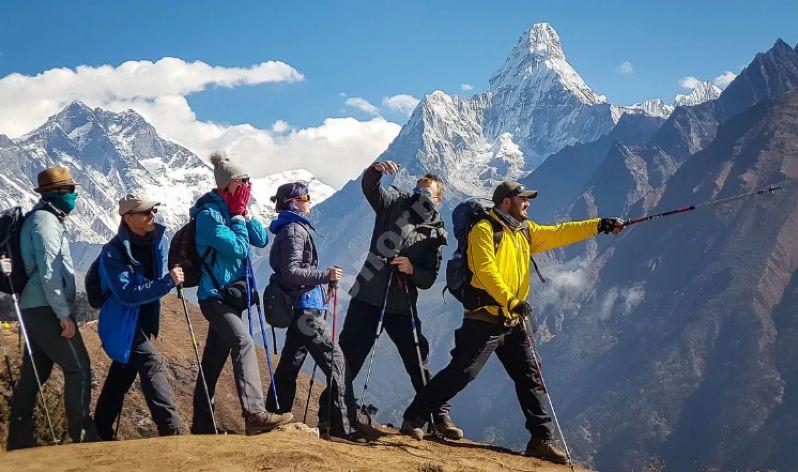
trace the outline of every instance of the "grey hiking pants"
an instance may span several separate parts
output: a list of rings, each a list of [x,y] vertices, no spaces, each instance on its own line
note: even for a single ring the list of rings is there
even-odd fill
[[[236,311],[217,297],[199,301],[201,312],[209,323],[209,329],[203,353],[201,364],[208,386],[208,393],[213,403],[216,384],[228,357],[231,357],[235,383],[243,415],[265,411],[265,406],[255,344],[242,320],[242,313]],[[201,378],[198,374],[194,392],[194,416],[191,430],[195,433],[213,433],[213,428],[210,411]]]
[[[26,326],[35,365],[43,385],[50,376],[54,364],[59,364],[64,374],[64,403],[69,433],[73,442],[82,442],[96,440],[96,434],[89,413],[91,390],[91,374],[89,357],[79,331],[69,340],[61,336],[62,329],[56,316],[49,306],[22,310],[22,316]],[[35,446],[33,413],[38,393],[38,387],[31,359],[25,350],[21,369],[12,400],[7,449],[8,450]],[[48,430],[46,439],[50,439]]]

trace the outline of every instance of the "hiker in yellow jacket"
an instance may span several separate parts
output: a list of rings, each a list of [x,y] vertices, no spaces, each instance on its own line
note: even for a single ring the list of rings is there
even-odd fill
[[[558,463],[567,463],[567,456],[552,439],[553,427],[549,414],[544,410],[545,394],[533,356],[526,343],[520,320],[531,315],[531,306],[525,301],[530,291],[530,261],[533,254],[582,241],[600,232],[617,234],[622,230],[624,221],[619,218],[600,218],[543,226],[527,220],[528,200],[537,196],[537,191],[526,189],[517,182],[505,181],[495,189],[492,200],[495,205],[488,218],[477,222],[469,233],[466,253],[468,266],[473,275],[470,286],[466,291],[464,303],[466,307],[463,324],[455,333],[455,345],[450,363],[428,382],[425,388],[419,392],[405,412],[401,432],[420,440],[424,435],[424,426],[431,411],[451,399],[476,377],[494,351],[515,384],[517,396],[526,419],[526,427],[532,435],[525,451],[526,455]]]

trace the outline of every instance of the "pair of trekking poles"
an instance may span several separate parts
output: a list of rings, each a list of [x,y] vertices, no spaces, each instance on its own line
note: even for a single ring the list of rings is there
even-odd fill
[[[214,412],[213,403],[201,363],[198,344],[188,310],[182,285],[178,287],[178,295],[181,300],[184,313],[186,319],[190,334],[200,377],[208,405],[215,434],[219,434]],[[270,386],[275,397],[275,404],[279,410],[279,401],[277,398],[277,393],[276,384],[274,380],[274,373],[269,350],[265,326],[265,317],[261,308],[260,297],[255,297],[254,304],[256,305],[267,363],[270,379]],[[249,328],[250,336],[254,339],[253,321],[251,307],[251,289],[258,293],[257,286],[253,272],[251,259],[246,258],[246,276],[247,308],[249,323]],[[272,326],[272,333],[275,338],[274,330]],[[276,338],[275,340],[275,353],[276,351]]]

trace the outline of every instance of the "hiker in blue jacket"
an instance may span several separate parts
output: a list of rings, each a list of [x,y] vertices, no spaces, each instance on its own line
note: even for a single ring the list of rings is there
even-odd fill
[[[250,245],[262,248],[268,244],[268,237],[262,223],[248,214],[248,206],[251,189],[250,179],[246,171],[221,153],[217,152],[210,156],[217,188],[201,197],[191,210],[191,216],[196,219],[196,246],[203,263],[197,294],[201,311],[209,323],[209,329],[201,363],[208,389],[208,394],[213,400],[216,384],[228,357],[231,357],[236,388],[241,405],[247,434],[260,434],[294,419],[290,413],[276,414],[266,411],[255,345],[242,320],[242,310],[234,307],[241,304],[240,297],[246,297],[246,290],[237,290],[239,300],[232,299],[236,291],[227,289],[246,279],[246,262],[250,255]],[[194,393],[194,414],[191,432],[195,434],[214,434],[213,423],[201,379],[198,375]]]
[[[64,374],[64,392],[63,397],[69,433],[73,442],[96,441],[96,434],[89,412],[91,392],[91,377],[90,360],[75,320],[75,279],[65,221],[75,207],[78,196],[75,182],[67,168],[56,167],[45,170],[37,175],[38,187],[33,190],[41,194],[41,199],[26,217],[20,231],[20,254],[28,279],[20,298],[21,313],[26,327],[33,357],[24,356],[11,405],[7,450],[35,446],[33,413],[37,395],[39,391],[34,370],[34,362],[42,384],[49,378],[54,364],[59,364]]]
[[[113,422],[121,413],[124,396],[139,375],[142,391],[160,436],[181,434],[181,422],[173,402],[163,364],[151,340],[158,335],[160,311],[160,299],[184,281],[181,267],[166,270],[167,241],[164,237],[165,227],[155,222],[158,202],[135,195],[127,195],[119,200],[119,213],[122,219],[117,235],[102,248],[99,261],[100,280],[104,291],[108,296],[100,311],[98,331],[105,351],[113,359],[95,409],[95,425],[101,440],[115,440]]]

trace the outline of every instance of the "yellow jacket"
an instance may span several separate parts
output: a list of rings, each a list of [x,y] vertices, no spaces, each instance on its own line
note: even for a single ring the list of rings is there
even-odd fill
[[[471,285],[476,288],[485,290],[500,305],[505,317],[512,319],[517,316],[509,311],[528,296],[530,291],[530,267],[531,257],[537,253],[572,244],[597,235],[599,218],[588,220],[568,222],[550,226],[539,225],[531,220],[525,222],[529,228],[529,241],[521,229],[513,230],[504,225],[504,234],[497,248],[494,250],[493,228],[490,221],[483,220],[476,224],[469,233],[467,251],[469,269],[473,274]],[[499,317],[499,308],[495,306],[481,307],[480,312],[486,312]],[[502,221],[492,210],[490,215],[497,220]]]

